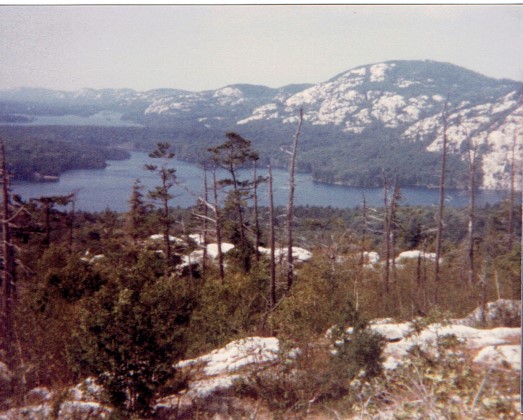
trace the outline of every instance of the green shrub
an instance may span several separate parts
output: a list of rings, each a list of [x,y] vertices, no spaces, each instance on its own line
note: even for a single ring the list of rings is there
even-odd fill
[[[255,371],[248,379],[237,382],[236,389],[238,394],[257,398],[263,401],[271,411],[283,416],[292,412],[307,413],[315,404],[347,398],[351,398],[351,383],[355,379],[365,383],[382,373],[382,353],[385,343],[381,336],[371,331],[367,324],[349,302],[347,306],[350,310],[344,315],[349,324],[341,324],[329,330],[330,340],[318,339],[314,341],[301,341],[295,348],[296,342],[284,342],[281,347],[280,360],[273,366]],[[346,333],[348,325],[352,326],[352,334]]]
[[[186,347],[186,333],[194,303],[194,295],[191,287],[184,280],[173,278],[157,277],[148,264],[146,258],[137,263],[125,276],[120,275],[109,282],[90,298],[85,300],[82,311],[80,324],[76,333],[76,341],[69,349],[71,363],[79,373],[96,375],[97,380],[108,391],[111,401],[116,407],[145,416],[150,414],[152,402],[156,393],[174,374],[173,364],[184,355]]]

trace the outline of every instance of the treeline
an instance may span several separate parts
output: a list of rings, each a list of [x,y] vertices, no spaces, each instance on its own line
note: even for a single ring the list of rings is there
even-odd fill
[[[57,177],[67,170],[80,169],[98,169],[105,168],[107,160],[129,159],[130,155],[126,150],[86,143],[76,143],[60,139],[16,136],[16,133],[4,132],[0,134],[4,140],[7,164],[9,170],[15,180],[39,181],[45,176],[52,176]]]
[[[426,151],[427,142],[412,143],[401,140],[399,132],[391,129],[368,129],[360,134],[350,134],[337,130],[310,125],[304,122],[303,134],[300,143],[299,156],[297,169],[301,172],[311,173],[315,181],[361,187],[381,187],[383,171],[389,176],[398,173],[402,174],[399,180],[400,186],[422,186],[437,185],[439,176],[440,154]],[[281,149],[288,149],[288,139],[293,136],[293,125],[275,125],[265,122],[251,124],[242,128],[242,135],[252,141],[253,147],[260,151],[260,165],[266,166],[270,160],[274,167],[287,168],[288,163],[287,156]],[[197,124],[183,132],[177,127],[173,127],[173,133],[160,137],[172,143],[178,158],[192,162],[200,162],[203,151],[219,143],[222,134],[226,129],[205,129]],[[457,154],[448,153],[448,186],[452,188],[464,188],[466,184],[467,167]]]
[[[377,126],[371,126],[360,134],[346,133],[338,129],[312,125],[305,122],[300,146],[298,170],[312,174],[314,180],[331,184],[335,183],[360,187],[381,187],[383,171],[388,177],[398,173],[402,175],[399,179],[400,186],[425,186],[438,184],[440,154],[425,150],[429,143],[425,141],[407,142],[401,139],[401,130],[387,129]],[[270,158],[274,165],[283,168],[287,167],[286,155],[280,149],[286,147],[287,139],[292,136],[292,126],[278,125],[265,122],[251,124],[242,129],[242,133],[253,142],[254,146],[264,152],[260,155],[263,163]],[[466,184],[466,165],[457,154],[448,153],[448,187],[463,188]]]
[[[403,174],[399,181],[401,186],[425,186],[438,184],[440,154],[426,151],[427,142],[409,143],[401,142],[399,130],[371,128],[360,134],[348,134],[336,129],[309,125],[305,121],[299,152],[297,171],[311,173],[315,181],[327,183],[364,187],[381,187],[383,171],[389,175],[397,173]],[[58,126],[0,126],[0,135],[8,139],[28,138],[38,140],[67,141],[81,146],[114,147],[146,151],[152,150],[158,142],[169,142],[179,159],[199,164],[207,149],[222,143],[223,133],[229,128],[220,126],[207,128],[200,123],[186,122],[175,126],[128,127]],[[288,164],[287,157],[282,148],[288,148],[288,140],[293,134],[293,126],[264,122],[243,127],[242,135],[252,141],[253,147],[260,151],[260,165],[266,166],[270,160],[274,167],[286,168]],[[463,189],[466,185],[466,164],[456,155],[449,153],[447,166],[448,176],[448,187]]]

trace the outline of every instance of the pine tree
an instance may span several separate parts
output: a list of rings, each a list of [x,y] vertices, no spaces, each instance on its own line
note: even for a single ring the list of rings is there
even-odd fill
[[[45,245],[49,245],[51,242],[51,218],[53,210],[56,205],[63,206],[70,204],[73,200],[75,194],[68,194],[70,195],[47,196],[43,196],[35,200],[42,205],[42,208],[44,216],[44,229],[45,233],[44,242]]]
[[[150,153],[149,156],[154,159],[164,159],[161,166],[150,164],[145,164],[145,169],[157,174],[161,180],[161,185],[148,192],[148,197],[160,205],[160,221],[163,227],[164,245],[164,249],[168,268],[172,260],[172,248],[170,238],[170,233],[173,222],[170,211],[169,204],[170,200],[175,197],[170,192],[176,181],[176,169],[168,167],[167,161],[174,157],[174,153],[169,151],[170,145],[167,143],[157,143],[157,149]]]
[[[144,186],[139,179],[136,179],[133,185],[131,195],[129,202],[130,207],[126,219],[127,229],[131,238],[135,241],[144,235],[145,226],[144,225],[148,214],[150,210],[150,206],[145,201],[143,192]]]
[[[68,350],[72,362],[78,373],[95,376],[108,392],[113,404],[122,409],[146,417],[151,414],[152,405],[157,392],[174,374],[173,364],[183,356],[186,348],[186,338],[188,325],[195,302],[194,288],[182,280],[173,282],[163,276],[163,265],[157,255],[144,252],[139,255],[137,261],[130,266],[123,267],[114,262],[115,268],[108,281],[97,293],[83,301],[80,323],[75,335],[76,341]]]
[[[235,253],[240,260],[243,270],[247,273],[250,269],[250,263],[251,257],[254,252],[253,247],[247,236],[245,216],[245,205],[258,181],[256,180],[240,180],[237,171],[249,162],[258,160],[258,153],[251,148],[251,142],[238,134],[233,132],[226,132],[227,140],[219,146],[209,149],[213,161],[219,167],[225,169],[228,173],[229,177],[218,180],[216,184],[227,191],[228,189],[224,209],[229,215],[228,220],[231,232],[231,240],[236,246]]]

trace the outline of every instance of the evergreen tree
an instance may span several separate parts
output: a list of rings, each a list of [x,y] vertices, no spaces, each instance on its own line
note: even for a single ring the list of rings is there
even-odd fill
[[[183,281],[173,282],[163,275],[163,265],[157,254],[143,252],[132,267],[117,267],[111,279],[92,297],[84,300],[79,328],[76,334],[76,342],[69,349],[70,357],[78,373],[95,375],[97,379],[108,391],[113,404],[125,410],[145,416],[150,415],[154,399],[160,389],[174,373],[173,364],[182,357],[185,351],[187,327],[195,300],[193,289]]]
[[[236,246],[234,253],[240,261],[245,272],[250,270],[250,263],[251,257],[254,252],[253,246],[247,237],[246,231],[245,214],[246,201],[250,198],[251,192],[259,181],[258,179],[252,180],[240,180],[238,176],[238,170],[248,162],[258,160],[258,153],[252,150],[250,141],[245,139],[237,133],[231,132],[226,133],[227,140],[222,144],[209,150],[216,165],[228,171],[229,177],[218,180],[218,185],[227,191],[226,199],[224,208],[225,212],[229,214],[228,220],[231,240]]]
[[[150,164],[145,164],[145,169],[157,174],[160,178],[161,182],[161,186],[156,186],[155,189],[148,192],[148,197],[160,205],[160,221],[163,227],[164,245],[164,250],[168,268],[172,261],[172,248],[170,238],[170,233],[173,221],[170,211],[169,204],[170,200],[175,197],[170,192],[176,181],[176,169],[168,167],[167,161],[174,157],[174,153],[169,151],[170,145],[167,143],[158,143],[157,148],[148,155],[154,159],[163,159],[164,161],[161,166]]]
[[[150,206],[145,202],[143,193],[144,187],[140,180],[138,178],[133,184],[131,196],[129,202],[130,207],[126,219],[127,229],[131,238],[135,241],[144,236],[146,228],[145,224],[147,216],[150,210]]]
[[[47,196],[43,196],[35,200],[42,205],[42,209],[44,217],[44,229],[45,233],[44,242],[45,245],[49,245],[51,242],[51,217],[55,205],[64,206],[70,204],[73,200],[75,194],[68,194],[70,195]]]

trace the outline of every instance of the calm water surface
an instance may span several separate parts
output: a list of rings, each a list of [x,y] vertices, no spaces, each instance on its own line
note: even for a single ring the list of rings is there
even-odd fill
[[[146,153],[132,151],[130,160],[118,161],[109,161],[107,168],[99,170],[76,170],[63,173],[58,182],[48,183],[38,183],[18,182],[13,184],[13,192],[19,194],[25,199],[44,196],[61,195],[77,192],[77,208],[86,211],[102,211],[107,208],[120,212],[127,211],[129,207],[128,202],[134,182],[138,177],[149,190],[160,183],[157,176],[143,169],[146,163],[162,163],[155,159],[150,159]],[[383,192],[381,188],[357,188],[322,184],[313,182],[309,174],[297,174],[296,179],[297,183],[295,197],[295,205],[328,206],[341,208],[361,206],[363,193],[369,206],[383,206]],[[178,181],[184,184],[188,190],[201,195],[203,180],[203,171],[195,165],[175,160],[168,164],[175,167]],[[402,188],[402,205],[438,205],[438,190],[419,187]],[[274,198],[276,205],[286,205],[289,191],[287,170],[273,170]],[[177,196],[171,201],[171,206],[190,207],[196,203],[196,197],[179,187],[173,187],[173,193]],[[479,191],[476,205],[499,202],[507,196],[507,192],[499,191]],[[447,205],[454,207],[466,207],[468,199],[467,191],[449,190],[447,194]],[[260,205],[268,205],[267,185],[263,184],[260,188],[259,195]],[[251,172],[246,170],[241,174],[244,179],[251,176]],[[266,170],[258,169],[259,175],[266,175]]]

